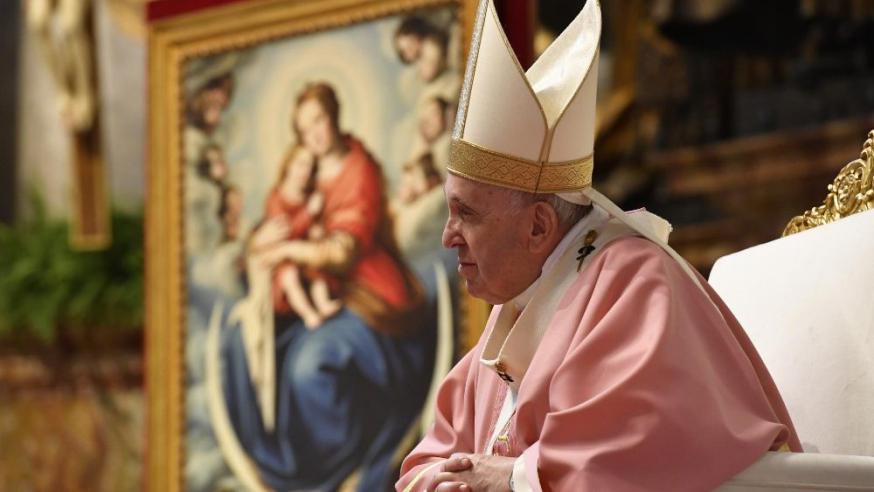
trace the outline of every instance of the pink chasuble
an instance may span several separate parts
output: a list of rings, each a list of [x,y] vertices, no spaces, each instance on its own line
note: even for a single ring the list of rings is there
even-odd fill
[[[575,276],[543,329],[543,335],[518,386],[516,408],[500,446],[495,446],[493,453],[523,458],[527,477],[536,491],[710,491],[760,458],[767,450],[776,450],[787,444],[792,451],[802,450],[783,403],[767,371],[738,322],[701,277],[707,295],[660,246],[641,238],[624,236],[594,252],[587,266]],[[403,463],[397,490],[423,490],[429,476],[437,472],[442,461],[457,452],[485,454],[509,386],[493,370],[480,362],[486,343],[500,316],[503,306],[496,306],[478,344],[452,370],[437,393],[435,424]]]

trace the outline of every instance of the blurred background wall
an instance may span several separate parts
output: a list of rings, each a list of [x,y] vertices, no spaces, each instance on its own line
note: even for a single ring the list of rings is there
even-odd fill
[[[719,256],[778,237],[789,218],[821,202],[836,171],[857,156],[867,131],[874,128],[874,0],[612,0],[601,2],[605,17],[599,93],[599,133],[596,145],[596,187],[628,209],[644,205],[674,222],[673,246],[705,274]],[[0,444],[0,490],[135,490],[141,487],[143,396],[142,375],[142,224],[146,113],[144,0],[94,0],[92,13],[98,118],[113,214],[113,243],[107,250],[86,252],[72,250],[66,241],[71,197],[71,134],[59,111],[57,88],[36,34],[24,23],[24,0],[0,1]],[[583,0],[552,1],[505,0],[496,2],[521,63],[528,65],[582,8]]]

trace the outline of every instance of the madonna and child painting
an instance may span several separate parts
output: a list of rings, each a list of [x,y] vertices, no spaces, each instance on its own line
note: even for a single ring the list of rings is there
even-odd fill
[[[184,482],[187,490],[387,490],[394,484],[403,438],[415,427],[433,377],[439,302],[457,306],[453,254],[441,248],[440,234],[447,215],[442,186],[460,81],[461,30],[457,5],[419,10],[296,35],[186,60],[183,67],[182,187],[185,284]]]

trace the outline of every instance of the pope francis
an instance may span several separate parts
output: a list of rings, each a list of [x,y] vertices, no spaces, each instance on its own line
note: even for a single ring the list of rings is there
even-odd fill
[[[451,370],[437,394],[435,424],[403,463],[398,491],[710,491],[772,450],[800,450],[800,444],[776,387],[738,322],[704,280],[666,244],[671,225],[646,211],[624,212],[591,187],[598,57],[601,17],[597,0],[589,0],[581,13],[527,72],[522,71],[506,40],[491,0],[481,1],[451,146],[445,191],[450,213],[443,235],[444,246],[458,250],[459,271],[472,294],[495,305],[479,343]]]

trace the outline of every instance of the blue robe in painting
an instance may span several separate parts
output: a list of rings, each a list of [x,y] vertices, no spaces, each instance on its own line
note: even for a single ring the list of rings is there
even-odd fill
[[[351,311],[345,309],[314,331],[307,330],[301,321],[293,318],[276,317],[277,410],[275,432],[265,432],[249,373],[240,329],[224,330],[223,348],[225,397],[231,421],[242,445],[259,469],[262,480],[274,490],[307,490],[334,491],[355,469],[360,469],[359,492],[392,490],[395,472],[393,458],[400,441],[420,411],[430,382],[434,353],[434,326],[422,327],[411,337],[393,338],[373,330]],[[435,316],[425,316],[422,323],[431,323]]]

